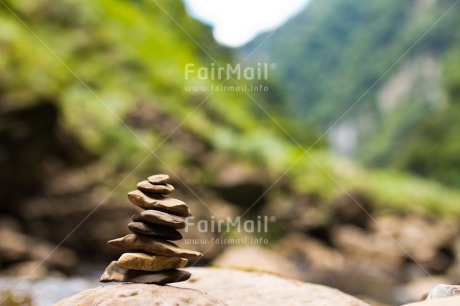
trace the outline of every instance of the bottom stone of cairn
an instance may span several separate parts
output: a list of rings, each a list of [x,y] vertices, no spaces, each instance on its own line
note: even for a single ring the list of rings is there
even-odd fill
[[[149,284],[164,284],[184,281],[189,279],[192,274],[188,272],[183,270],[163,270],[155,272],[136,270],[127,269],[118,265],[117,261],[113,261],[106,269],[100,279],[101,282],[129,282]]]

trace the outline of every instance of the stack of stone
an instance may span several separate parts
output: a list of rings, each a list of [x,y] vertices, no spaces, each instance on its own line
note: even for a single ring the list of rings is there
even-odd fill
[[[108,241],[107,245],[112,248],[120,249],[130,253],[124,253],[117,261],[113,261],[105,270],[100,279],[101,282],[126,282],[162,284],[184,281],[190,278],[191,274],[186,271],[176,270],[186,265],[189,259],[195,259],[201,257],[201,253],[180,248],[169,240],[181,240],[183,235],[177,230],[185,227],[185,218],[191,215],[189,208],[184,202],[166,196],[174,191],[174,187],[169,184],[169,176],[164,174],[151,176],[137,185],[138,190],[128,193],[128,197],[131,203],[143,209],[132,216],[132,222],[128,224],[129,230],[133,233],[120,238]]]

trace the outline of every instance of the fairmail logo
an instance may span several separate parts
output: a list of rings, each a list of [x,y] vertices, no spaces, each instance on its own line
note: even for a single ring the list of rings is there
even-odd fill
[[[195,217],[192,216],[185,219],[186,223],[185,232],[188,232],[190,227],[195,226],[199,232],[206,233],[210,232],[213,233],[227,233],[231,232],[244,233],[267,233],[269,229],[269,224],[276,221],[276,217],[262,216],[257,216],[256,219],[252,219],[244,220],[239,216],[233,219],[230,216],[225,219],[217,219],[213,216],[209,219],[195,220]]]
[[[192,63],[185,64],[185,80],[189,80],[191,78],[197,78],[200,80],[218,80],[223,81],[232,79],[237,80],[268,80],[269,76],[269,71],[272,69],[276,69],[276,64],[262,63],[258,63],[254,66],[243,67],[240,63],[232,65],[233,64],[219,65],[213,63],[208,67],[198,67]]]

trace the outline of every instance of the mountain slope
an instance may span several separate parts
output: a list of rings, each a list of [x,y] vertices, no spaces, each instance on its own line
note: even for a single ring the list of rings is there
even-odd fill
[[[405,145],[405,140],[412,135],[422,119],[445,106],[447,102],[444,74],[452,64],[446,65],[444,59],[458,40],[460,10],[453,6],[456,1],[446,0],[403,2],[394,0],[386,1],[323,1],[313,0],[303,12],[272,33],[262,35],[241,49],[241,54],[248,54],[253,51],[252,62],[267,61],[277,63],[278,79],[276,80],[289,104],[290,115],[302,122],[312,124],[324,130],[335,124],[330,137],[333,146],[340,152],[354,155],[371,165],[385,166],[395,163],[400,148]],[[340,146],[345,140],[352,148]]]

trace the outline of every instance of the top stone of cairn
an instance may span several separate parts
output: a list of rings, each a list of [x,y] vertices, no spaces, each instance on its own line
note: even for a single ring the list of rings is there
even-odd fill
[[[169,182],[169,175],[163,174],[156,174],[158,175],[153,175],[148,177],[148,181],[152,184],[165,184]]]

